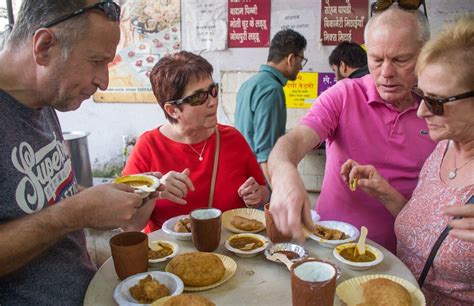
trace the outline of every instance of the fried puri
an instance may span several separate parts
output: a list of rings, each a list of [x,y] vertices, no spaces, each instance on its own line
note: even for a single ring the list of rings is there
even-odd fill
[[[206,298],[205,297],[193,294],[181,294],[172,297],[163,304],[165,306],[216,306],[213,302]]]
[[[383,306],[411,306],[412,302],[411,297],[408,291],[401,285],[391,280],[384,278],[375,278],[361,284],[363,291],[364,303],[358,304],[358,306],[370,306],[374,305]]]
[[[328,240],[342,240],[347,238],[348,236],[343,232],[339,230],[329,228],[316,224],[316,229],[314,232],[315,235],[321,238]]]
[[[263,228],[263,223],[257,220],[253,219],[249,219],[244,217],[238,216],[233,216],[230,221],[233,226],[240,230],[247,231],[254,231]]]
[[[170,261],[167,267],[167,271],[172,273],[180,277],[185,285],[190,286],[206,286],[211,285],[219,281],[224,276],[225,268],[220,258],[214,254],[210,253],[196,252],[191,253],[186,253],[177,256]]]
[[[188,218],[184,218],[179,220],[178,220],[173,227],[173,229],[175,232],[184,233],[189,233],[191,232],[191,228],[190,219]]]

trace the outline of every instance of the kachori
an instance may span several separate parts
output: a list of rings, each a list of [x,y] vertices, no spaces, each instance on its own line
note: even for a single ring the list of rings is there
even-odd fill
[[[144,304],[148,304],[161,298],[169,295],[169,289],[165,285],[161,284],[150,275],[149,274],[144,278],[139,280],[139,283],[129,288],[129,291],[132,297],[140,303]]]
[[[177,221],[173,227],[173,229],[175,232],[184,233],[189,233],[193,230],[191,230],[190,218],[186,217],[187,218],[183,218]]]
[[[194,294],[181,294],[172,297],[166,301],[163,305],[164,306],[216,306],[213,302],[206,298],[202,296]]]
[[[357,305],[360,306],[370,306],[374,305],[383,306],[412,306],[412,300],[409,292],[405,288],[405,287],[396,282],[386,278],[376,278],[367,281],[361,284],[363,292],[364,302]]]
[[[220,258],[214,254],[201,252],[193,252],[179,255],[172,259],[167,266],[166,270],[180,277],[186,286],[206,286],[211,285],[219,281],[224,276],[225,268]]]
[[[231,219],[230,223],[235,227],[240,230],[247,231],[255,231],[264,227],[263,223],[255,219],[251,219],[236,215],[231,218]]]
[[[328,240],[343,240],[348,238],[349,236],[342,231],[336,229],[328,228],[324,226],[317,224],[316,225],[316,229],[313,233],[317,236],[323,239]]]

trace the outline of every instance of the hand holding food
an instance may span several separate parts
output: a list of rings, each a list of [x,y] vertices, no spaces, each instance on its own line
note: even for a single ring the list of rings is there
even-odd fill
[[[241,197],[247,206],[255,206],[261,204],[265,200],[266,193],[264,189],[267,187],[259,185],[253,177],[250,177],[239,187],[238,192],[239,196]]]

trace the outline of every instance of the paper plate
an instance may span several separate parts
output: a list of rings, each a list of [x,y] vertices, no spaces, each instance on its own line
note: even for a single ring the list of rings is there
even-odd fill
[[[129,277],[119,283],[114,291],[113,297],[118,304],[122,306],[130,306],[143,305],[133,298],[130,293],[129,288],[139,283],[139,280],[143,279],[148,275],[150,275],[160,283],[166,286],[170,291],[170,295],[177,295],[182,293],[184,287],[183,283],[180,278],[175,275],[171,273],[164,272],[158,271],[150,271],[148,272],[140,273]]]
[[[196,292],[199,291],[203,291],[217,287],[228,281],[235,274],[237,267],[237,265],[235,261],[230,257],[221,254],[215,253],[211,253],[217,255],[221,260],[224,266],[225,270],[225,272],[222,278],[217,282],[213,284],[206,286],[197,287],[193,286],[184,286],[184,291],[192,291]],[[165,272],[170,272],[169,265],[169,263],[165,268]]]
[[[181,219],[185,218],[189,218],[189,215],[181,215],[169,219],[163,223],[162,228],[163,231],[168,234],[179,240],[191,240],[192,238],[192,234],[191,232],[187,233],[179,232],[175,232],[173,229],[174,225]]]
[[[342,240],[329,240],[323,239],[312,233],[308,236],[309,238],[319,242],[323,246],[330,248],[333,248],[338,245],[346,243],[351,242],[357,239],[359,235],[359,230],[351,224],[345,222],[337,221],[320,221],[316,224],[329,228],[336,229],[342,231],[350,237]]]
[[[160,184],[160,180],[156,177],[152,175],[140,174],[136,174],[132,175],[128,175],[116,178],[113,182],[123,184],[130,186],[135,189],[135,193],[140,195],[140,197],[145,198],[152,192],[156,191]]]
[[[361,284],[369,280],[377,278],[386,278],[393,281],[398,283],[407,289],[411,296],[413,306],[424,306],[426,302],[423,293],[413,284],[409,282],[404,279],[394,276],[390,275],[364,275],[347,280],[338,285],[336,289],[336,293],[340,299],[344,302],[349,306],[357,305],[364,302],[362,294],[362,289]]]
[[[238,256],[243,257],[251,257],[255,256],[266,249],[269,243],[269,240],[265,237],[264,236],[252,233],[243,233],[239,234],[234,234],[227,238],[224,245],[226,249],[234,253]],[[260,247],[249,251],[246,251],[232,247],[230,244],[230,241],[235,238],[240,237],[246,237],[246,236],[254,238],[259,240],[264,244]]]
[[[225,228],[232,232],[237,233],[257,233],[265,229],[265,215],[263,211],[252,208],[240,208],[227,211],[222,214],[222,223]],[[239,229],[235,227],[231,224],[231,220],[233,216],[239,216],[250,219],[254,219],[262,223],[264,225],[256,230],[250,231],[246,231]]]
[[[152,303],[151,306],[162,306],[169,300],[174,296],[166,296]],[[196,305],[191,302],[189,305],[190,306]],[[183,295],[187,295],[192,293],[187,293],[189,294],[181,294]],[[198,294],[191,294],[195,296]],[[206,298],[208,301],[213,302],[211,301]],[[211,305],[215,305],[214,303]],[[205,297],[201,296],[202,297],[204,298]]]

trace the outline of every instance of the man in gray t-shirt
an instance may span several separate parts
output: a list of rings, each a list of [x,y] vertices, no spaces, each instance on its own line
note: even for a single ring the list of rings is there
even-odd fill
[[[65,148],[60,125],[55,110],[68,111],[76,109],[99,88],[105,90],[108,84],[108,64],[113,60],[120,36],[119,23],[120,7],[113,2],[92,0],[42,1],[24,0],[15,24],[0,56],[0,179],[0,305],[82,305],[86,289],[96,269],[87,252],[83,228],[110,229],[119,227],[135,230],[143,228],[153,209],[157,192],[153,193],[150,201],[143,201],[130,187],[120,184],[106,184],[90,188],[78,193],[70,158]]]

